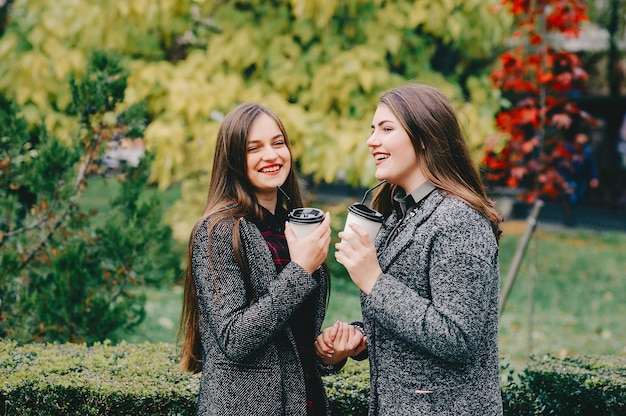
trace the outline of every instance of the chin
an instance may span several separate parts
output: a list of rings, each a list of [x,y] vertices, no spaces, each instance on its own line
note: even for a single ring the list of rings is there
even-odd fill
[[[374,173],[376,174],[374,175],[377,180],[380,181],[387,179],[386,175],[383,173],[378,171]]]

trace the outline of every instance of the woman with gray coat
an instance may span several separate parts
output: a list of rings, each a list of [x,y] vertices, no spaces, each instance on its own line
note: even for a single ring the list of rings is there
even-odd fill
[[[308,236],[297,238],[287,221],[285,202],[288,198],[295,207],[302,207],[302,202],[286,133],[278,117],[265,107],[244,102],[226,116],[219,128],[207,203],[204,214],[196,223],[189,239],[181,329],[181,365],[185,370],[202,373],[196,414],[200,416],[258,415],[325,416],[329,414],[329,406],[321,379],[321,373],[336,371],[362,342],[362,335],[347,323],[340,323],[330,328],[337,338],[332,356],[317,359],[312,342],[320,332],[324,317],[329,277],[324,263],[330,242],[329,214]]]
[[[388,219],[374,242],[362,228],[352,225],[354,233],[339,233],[342,242],[336,244],[336,259],[345,266],[353,281],[361,289],[361,303],[371,378],[370,415],[500,416],[503,412],[499,385],[498,326],[499,263],[498,246],[500,217],[494,209],[471,159],[454,111],[445,96],[434,87],[412,84],[389,91],[380,98],[372,123],[372,134],[367,142],[376,165],[376,179],[386,181],[372,203]],[[326,332],[321,336],[323,344],[332,342]]]

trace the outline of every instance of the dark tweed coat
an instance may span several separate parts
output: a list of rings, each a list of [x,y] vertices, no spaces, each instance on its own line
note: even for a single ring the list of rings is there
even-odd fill
[[[194,242],[192,267],[199,303],[199,321],[203,358],[201,382],[197,405],[197,414],[201,416],[216,415],[264,415],[306,415],[306,398],[303,371],[288,320],[297,307],[311,294],[317,295],[317,309],[315,313],[316,334],[320,331],[325,312],[325,299],[327,276],[324,272],[319,283],[296,263],[290,263],[277,275],[270,251],[258,228],[249,221],[242,220],[239,228],[249,267],[255,302],[248,307],[243,277],[234,255],[232,240],[233,221],[219,223],[211,232],[210,257],[208,251],[208,219],[198,229]],[[316,373],[317,380],[321,383],[320,373]]]
[[[468,206],[455,199],[443,196],[438,189],[426,197],[422,206],[409,214],[399,226],[396,237],[385,247],[387,238],[399,220],[394,214],[388,219],[375,244],[383,273],[368,296],[362,295],[362,308],[368,343],[371,379],[370,414],[390,416],[419,415],[455,416],[468,415],[485,416],[502,414],[501,394],[499,389],[498,326],[498,303],[499,281],[498,246],[489,222]]]

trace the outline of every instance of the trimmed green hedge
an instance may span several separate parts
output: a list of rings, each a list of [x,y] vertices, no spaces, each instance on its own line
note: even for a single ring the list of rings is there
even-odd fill
[[[502,385],[502,390],[506,415],[586,415],[593,416],[626,415],[626,356],[584,356],[560,358],[546,356],[540,359],[534,358],[528,367],[517,377],[511,373],[508,382]]]
[[[178,368],[178,352],[172,344],[96,344],[90,347],[74,344],[29,344],[20,346],[14,341],[0,341],[0,416],[40,415],[105,415],[109,416],[186,415],[193,414],[200,380],[200,376],[182,372]],[[350,361],[339,375],[326,377],[328,395],[335,415],[366,415],[369,390],[367,364]]]
[[[135,345],[122,343],[118,345],[98,344],[91,347],[73,344],[30,344],[18,346],[15,342],[0,342],[0,415],[8,415],[190,415],[193,411],[200,378],[179,371],[176,364],[177,353],[171,344],[145,344]]]
[[[71,415],[189,415],[193,414],[200,377],[179,371],[177,364],[177,350],[172,344],[97,344],[91,347],[73,344],[30,344],[20,346],[12,341],[0,341],[0,416],[37,415]],[[518,374],[510,372],[502,387],[506,415],[626,415],[626,357],[598,357],[578,357],[561,359],[549,357],[533,360],[527,369]],[[358,363],[351,360],[339,374],[324,378],[334,415],[349,416],[366,415],[369,391],[367,362]]]

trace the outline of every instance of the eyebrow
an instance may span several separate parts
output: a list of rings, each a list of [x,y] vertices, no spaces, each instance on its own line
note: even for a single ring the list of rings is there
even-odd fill
[[[378,123],[378,126],[381,126],[386,123],[393,123],[393,121],[391,120],[383,120]],[[371,128],[373,128],[376,126],[373,124],[372,123]]]
[[[284,134],[280,133],[274,136],[269,139],[270,141],[273,140],[280,138],[284,138]],[[265,141],[261,139],[250,139],[246,142],[249,143],[255,143]]]

